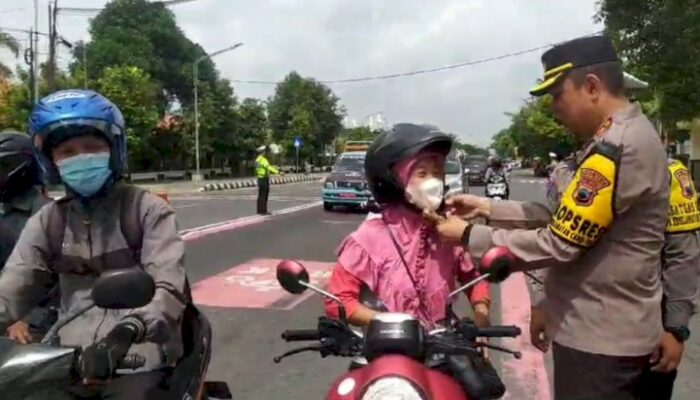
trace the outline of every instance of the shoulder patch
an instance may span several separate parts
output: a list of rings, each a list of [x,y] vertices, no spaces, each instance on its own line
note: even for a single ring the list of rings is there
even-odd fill
[[[602,142],[595,145],[591,152],[582,162],[563,194],[550,223],[549,228],[553,233],[562,239],[574,245],[582,247],[591,247],[596,244],[613,223],[614,217],[613,201],[617,177],[617,168],[621,152],[620,147]]]
[[[666,228],[666,233],[676,233],[694,231],[700,229],[700,210],[698,207],[698,202],[697,193],[691,176],[688,170],[681,162],[676,161],[668,166],[671,177],[671,181],[669,213]]]

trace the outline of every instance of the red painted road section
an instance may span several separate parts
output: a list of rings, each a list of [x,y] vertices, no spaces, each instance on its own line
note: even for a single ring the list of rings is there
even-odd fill
[[[552,396],[543,354],[530,343],[529,327],[531,304],[531,300],[524,273],[514,273],[501,284],[501,320],[503,325],[518,325],[522,330],[522,334],[518,338],[505,341],[505,344],[522,352],[522,358],[518,360],[511,357],[505,356],[503,363],[503,375],[509,378],[508,383],[511,387],[503,398],[516,400],[551,400]]]
[[[192,292],[195,304],[216,307],[241,308],[257,308],[292,309],[314,293],[309,290],[301,295],[292,295],[283,290],[276,281],[276,266],[282,260],[274,259],[254,259],[192,285]],[[306,268],[309,273],[312,284],[322,287],[326,284],[331,274],[332,263],[309,261],[300,261]]]

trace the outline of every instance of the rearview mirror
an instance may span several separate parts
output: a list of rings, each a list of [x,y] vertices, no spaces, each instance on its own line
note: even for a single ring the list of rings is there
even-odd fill
[[[507,247],[503,246],[499,246],[490,249],[486,252],[485,252],[480,261],[480,273],[490,273],[491,275],[488,280],[495,283],[501,282],[507,278],[511,272],[511,267],[515,264],[517,259]]]
[[[307,287],[299,282],[309,283],[309,274],[303,265],[297,261],[285,260],[279,263],[276,270],[276,276],[279,283],[287,292],[294,294],[300,294],[304,292]]]
[[[154,296],[155,292],[155,283],[151,275],[138,268],[130,268],[128,269],[120,269],[108,271],[99,276],[94,285],[91,293],[92,299],[97,307],[105,309],[128,309],[142,307],[150,303]]]

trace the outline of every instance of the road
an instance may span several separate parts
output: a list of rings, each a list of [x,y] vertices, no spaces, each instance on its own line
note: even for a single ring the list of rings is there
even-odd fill
[[[230,221],[221,228],[204,228],[203,233],[214,232],[202,237],[191,236],[187,242],[187,265],[196,300],[211,321],[214,332],[214,352],[208,374],[209,379],[226,381],[234,392],[235,399],[279,399],[294,400],[323,398],[333,379],[347,369],[348,359],[322,359],[314,353],[301,354],[274,365],[272,357],[292,347],[278,337],[284,329],[312,328],[322,311],[322,301],[314,296],[293,297],[280,290],[274,279],[274,267],[281,258],[301,260],[311,272],[312,279],[321,284],[327,279],[335,258],[334,252],[341,240],[358,226],[365,216],[361,213],[345,212],[324,212],[318,203],[321,185],[317,182],[272,186],[269,209],[285,214],[261,218],[251,217],[255,210],[255,188],[199,195],[180,195],[173,197],[180,228],[191,232],[200,227]],[[550,398],[547,386],[551,381],[550,361],[541,357],[525,340],[509,344],[526,352],[524,360],[515,360],[492,353],[496,365],[501,369],[509,392],[505,398],[543,400]],[[506,301],[502,306],[498,300],[494,307],[496,322],[503,318],[508,322],[521,317],[529,308],[527,291],[512,278],[495,292]],[[687,352],[674,399],[688,400],[697,398],[700,382],[692,372],[700,365],[700,341],[694,336],[687,347]],[[515,199],[543,201],[544,182],[519,171],[513,177],[511,193]],[[474,188],[474,192],[481,194],[481,188]],[[693,331],[700,332],[699,325]]]

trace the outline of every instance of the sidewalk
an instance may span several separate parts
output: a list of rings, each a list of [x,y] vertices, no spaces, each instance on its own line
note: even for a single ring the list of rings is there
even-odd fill
[[[225,190],[256,186],[255,178],[249,177],[245,178],[237,178],[208,180],[200,182],[195,182],[187,180],[166,182],[162,183],[138,183],[136,185],[154,193],[165,193],[169,195],[188,194],[208,191]],[[322,179],[325,174],[315,173],[311,174],[289,174],[271,177],[271,184],[274,185],[315,180]],[[63,197],[63,190],[56,190],[49,193],[50,197],[55,198]]]

